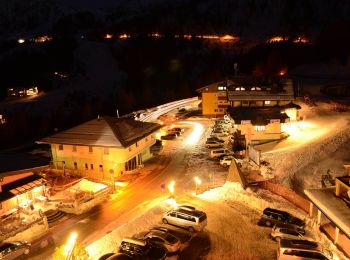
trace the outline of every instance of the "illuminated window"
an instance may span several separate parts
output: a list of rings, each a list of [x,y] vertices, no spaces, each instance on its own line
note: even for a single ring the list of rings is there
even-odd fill
[[[93,147],[91,146],[89,146],[89,153],[93,153]]]
[[[237,87],[236,86],[235,91],[245,91],[245,88],[243,87]]]
[[[76,145],[73,145],[72,151],[75,152],[77,151]]]
[[[93,164],[90,164],[90,169],[93,170],[94,168]]]
[[[88,165],[89,164],[85,163],[85,170],[88,170]]]
[[[109,154],[109,148],[105,147],[104,150],[104,154],[107,155]]]
[[[265,105],[266,103],[267,105],[271,103],[271,101],[265,101]]]
[[[259,132],[265,131],[266,127],[264,126],[255,126],[255,130]]]
[[[61,143],[58,148],[59,150],[63,150],[63,145]]]
[[[259,87],[252,87],[251,90],[254,91],[260,91],[262,89]]]
[[[224,86],[218,86],[218,91],[225,91],[226,89],[226,87]]]

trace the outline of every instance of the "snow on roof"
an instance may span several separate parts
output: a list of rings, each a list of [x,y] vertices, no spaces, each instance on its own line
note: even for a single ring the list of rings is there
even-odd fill
[[[72,190],[88,191],[91,192],[96,193],[96,192],[104,189],[108,187],[107,185],[100,183],[93,182],[85,179],[82,179],[76,184],[69,188]]]
[[[160,128],[161,128],[161,125],[154,123],[143,122],[128,118],[101,117],[87,122],[67,130],[39,140],[38,143],[61,144],[87,145],[113,147],[121,147],[125,148],[145,137],[151,134]]]
[[[309,189],[304,191],[305,195],[311,200],[313,204],[315,204],[317,208],[321,210],[324,215],[332,221],[335,225],[339,227],[339,229],[343,231],[346,236],[350,238],[350,210],[343,201],[335,196],[335,188],[328,188],[326,189]]]

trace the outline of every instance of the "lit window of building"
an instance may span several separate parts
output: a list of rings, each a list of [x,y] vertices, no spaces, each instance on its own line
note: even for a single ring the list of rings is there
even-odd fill
[[[254,91],[260,91],[262,89],[259,87],[252,87],[251,90]]]
[[[236,86],[235,91],[245,91],[245,88],[243,87],[237,87]]]
[[[268,105],[272,102],[268,101],[263,102],[267,105]]]
[[[261,132],[266,130],[266,126],[262,125],[264,126],[258,126],[260,125],[256,126],[255,125],[255,130],[259,132]]]
[[[218,91],[225,91],[226,89],[226,87],[224,86],[218,86]]]

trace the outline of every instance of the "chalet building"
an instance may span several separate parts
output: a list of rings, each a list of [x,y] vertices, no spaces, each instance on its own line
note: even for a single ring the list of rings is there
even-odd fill
[[[51,144],[52,158],[53,166],[57,169],[67,170],[76,174],[98,180],[113,181],[117,177],[126,172],[134,170],[143,165],[143,163],[153,156],[149,149],[156,141],[156,132],[162,127],[159,124],[137,121],[127,118],[100,117],[67,130],[45,138],[36,143]]]
[[[282,139],[284,135],[282,129],[282,124],[290,122],[289,116],[285,113],[281,113],[282,109],[278,107],[268,108],[260,108],[260,109],[248,107],[231,107],[233,108],[228,108],[227,113],[229,117],[232,121],[234,125],[235,129],[239,130],[240,135],[244,135],[245,137],[246,144],[256,144],[273,140],[277,140]]]
[[[312,189],[303,190],[305,194],[310,201],[310,205],[309,214],[316,217],[318,226],[330,237],[333,239],[333,243],[340,247],[345,254],[350,258],[350,176],[344,176],[340,177],[336,177],[336,181],[335,186],[326,188]],[[344,166],[349,169],[350,164]]]
[[[40,203],[45,197],[45,188],[46,180],[38,174],[49,167],[49,160],[47,159],[35,156],[23,154],[3,154],[0,158],[0,224],[5,220],[19,214],[31,215],[37,208],[35,204]]]
[[[298,120],[298,109],[295,107],[284,107],[290,104],[295,100],[292,81],[290,80],[285,80],[277,84],[272,84],[268,82],[264,82],[260,83],[255,80],[247,78],[238,78],[235,80],[228,80],[212,84],[197,90],[201,94],[202,104],[202,115],[224,115],[229,107],[260,108],[283,107],[285,112],[291,120]]]

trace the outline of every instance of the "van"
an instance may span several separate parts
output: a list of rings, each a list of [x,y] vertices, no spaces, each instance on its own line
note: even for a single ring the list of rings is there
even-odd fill
[[[292,259],[319,259],[323,260],[332,259],[332,253],[327,250],[323,250],[316,242],[307,240],[300,240],[292,239],[294,240],[286,239],[281,239],[278,246],[277,253],[277,259],[285,260]]]
[[[175,209],[169,211],[163,215],[162,222],[165,224],[170,224],[185,228],[191,232],[203,230],[207,224],[207,216],[205,212],[197,210],[194,208],[189,209],[180,206],[179,208]]]
[[[214,149],[209,152],[209,157],[214,158],[224,155],[233,155],[233,152],[228,150],[229,149],[220,148],[218,149]]]

